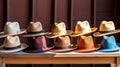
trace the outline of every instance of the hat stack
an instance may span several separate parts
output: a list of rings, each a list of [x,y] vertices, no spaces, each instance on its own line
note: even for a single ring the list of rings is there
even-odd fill
[[[101,42],[101,47],[99,51],[104,52],[109,52],[118,51],[120,47],[120,43],[116,43],[116,42],[115,38],[113,34],[119,33],[120,31],[120,29],[115,29],[115,25],[114,25],[113,21],[102,21],[99,28],[99,32],[95,32],[93,35],[96,37],[103,37],[102,41]]]
[[[46,42],[46,39],[44,35],[48,33],[44,32],[44,30],[43,30],[41,22],[30,22],[30,23],[27,28],[27,32],[22,35],[23,37],[27,37],[30,43],[29,44],[28,43],[29,47],[23,51],[33,53],[43,52],[47,51],[53,48],[53,46],[48,46]]]
[[[45,36],[48,38],[54,38],[54,44],[53,42],[54,48],[50,51],[53,52],[66,52],[71,51],[77,48],[75,47],[77,46],[73,46],[70,41],[70,37],[68,35],[72,34],[73,33],[72,30],[66,30],[66,27],[64,22],[59,22],[61,23],[54,23],[52,26],[51,32]]]
[[[5,26],[4,27],[4,31],[2,32],[0,32],[0,38],[6,37],[5,38],[2,45],[0,47],[0,52],[4,53],[8,53],[17,52],[22,50],[28,47],[29,46],[25,44],[20,42],[19,36],[16,36],[24,33],[27,31],[24,29],[20,29],[19,23],[17,22],[6,22]]]
[[[74,37],[78,37],[77,42],[77,46],[78,48],[74,51],[77,52],[88,52],[97,50],[101,47],[100,46],[99,44],[94,44],[93,37],[92,38],[91,33],[95,32],[97,29],[98,28],[94,27],[91,28],[88,21],[77,21],[77,23],[75,27],[75,32],[74,32],[69,36]]]

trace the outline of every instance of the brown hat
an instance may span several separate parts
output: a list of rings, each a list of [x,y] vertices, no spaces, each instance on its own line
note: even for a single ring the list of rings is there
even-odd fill
[[[102,21],[99,28],[99,32],[95,32],[93,35],[96,37],[100,37],[101,36],[113,34],[118,33],[120,32],[120,29],[115,29],[115,25],[114,25],[113,21]]]
[[[83,35],[92,33],[96,31],[98,29],[96,27],[90,28],[89,22],[87,21],[82,21],[84,22],[80,21],[77,21],[77,23],[75,27],[75,32],[74,32],[69,36],[74,37],[75,37]]]
[[[60,36],[64,36],[69,35],[73,32],[70,30],[66,30],[66,27],[64,22],[60,22],[62,23],[54,23],[52,27],[52,32],[49,32],[51,33],[46,36],[49,38],[55,38]]]
[[[41,22],[30,22],[30,23],[27,28],[27,33],[26,33],[21,36],[25,37],[29,37],[36,36],[45,35],[47,33],[43,32],[43,30]]]
[[[67,52],[75,49],[78,48],[74,46],[70,43],[70,39],[69,36],[60,36],[62,37],[58,37],[54,39],[54,46],[55,46],[53,50],[50,51],[54,52]]]
[[[78,49],[74,51],[77,52],[87,52],[97,50],[100,48],[100,45],[96,44],[94,44],[92,36],[82,36],[78,38],[77,43]]]

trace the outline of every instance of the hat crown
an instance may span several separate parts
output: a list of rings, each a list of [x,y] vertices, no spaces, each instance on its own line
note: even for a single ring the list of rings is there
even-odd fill
[[[101,41],[102,47],[103,48],[111,49],[112,48],[116,48],[117,46],[116,41],[114,37],[115,36],[103,36],[103,40]]]
[[[75,27],[75,33],[86,33],[91,32],[91,29],[88,21],[82,21],[84,22],[80,21],[77,21],[77,23]]]
[[[100,25],[100,26],[99,30],[102,31],[114,31],[115,30],[115,26],[113,22],[114,21],[102,21]]]
[[[70,44],[70,38],[67,36],[62,36],[64,37],[59,37],[55,38],[54,43],[56,47],[61,47],[59,48],[66,47],[70,46],[71,42]]]
[[[94,44],[92,36],[83,36],[79,37],[77,41],[78,47],[78,48],[82,48],[87,49],[94,48]]]
[[[20,45],[20,41],[18,36],[9,36],[5,38],[4,43],[3,42],[4,47],[15,47]]]
[[[27,31],[30,32],[37,32],[42,31],[42,26],[41,22],[30,22],[29,26],[27,27]]]
[[[60,22],[62,23],[54,23],[52,27],[52,34],[55,35],[64,35],[68,32],[66,32],[66,27],[64,22]]]
[[[5,25],[4,29],[4,33],[9,34],[15,34],[20,32],[20,27],[18,22],[7,22]]]

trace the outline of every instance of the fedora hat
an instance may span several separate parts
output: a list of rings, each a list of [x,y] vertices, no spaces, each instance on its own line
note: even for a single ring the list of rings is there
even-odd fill
[[[75,37],[83,35],[92,33],[96,31],[98,29],[95,27],[91,28],[88,21],[82,21],[84,22],[80,21],[77,21],[77,23],[75,27],[75,32],[74,32],[69,36],[74,37]]]
[[[29,46],[23,43],[20,43],[19,37],[17,36],[7,36],[4,40],[3,44],[0,46],[0,52],[4,53],[8,53],[17,52],[22,50],[28,47]]]
[[[71,51],[77,48],[77,47],[73,45],[70,43],[70,39],[69,36],[60,36],[62,37],[58,37],[54,39],[54,45],[55,47],[51,50],[49,51],[54,52],[66,52]]]
[[[50,31],[53,31],[48,34],[47,35],[48,38],[55,38],[60,36],[64,36],[72,34],[72,30],[66,30],[66,27],[64,22],[60,22],[62,23],[54,23],[52,27],[52,30]]]
[[[28,48],[23,51],[25,52],[34,53],[43,52],[47,51],[53,48],[55,46],[48,46],[46,42],[45,36],[34,36],[32,37],[28,37],[30,42],[29,45],[29,47]]]
[[[18,35],[26,32],[26,30],[24,29],[20,29],[19,23],[17,22],[7,22],[4,27],[4,31],[2,32],[0,32],[0,38],[5,37],[11,35]]]
[[[30,23],[27,28],[27,32],[21,36],[25,37],[29,37],[36,36],[45,35],[46,34],[43,30],[41,22],[30,22]]]
[[[103,38],[101,42],[101,47],[99,51],[102,52],[109,52],[118,51],[120,48],[120,43],[116,43],[115,37],[113,36],[103,36]]]
[[[99,28],[99,32],[95,32],[93,35],[96,37],[104,36],[105,35],[109,35],[113,34],[118,33],[120,32],[120,29],[115,29],[115,25],[114,25],[113,21],[102,21]]]
[[[101,47],[100,46],[99,44],[94,44],[92,36],[80,36],[77,41],[77,44],[78,48],[74,51],[77,52],[88,52],[97,50]]]

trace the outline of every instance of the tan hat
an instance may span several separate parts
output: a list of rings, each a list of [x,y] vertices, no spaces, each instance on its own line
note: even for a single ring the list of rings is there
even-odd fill
[[[87,34],[89,34],[96,31],[98,29],[96,27],[90,28],[89,22],[87,21],[82,21],[84,22],[80,21],[77,21],[77,23],[75,27],[75,32],[70,35],[71,37],[75,37]]]
[[[17,22],[7,22],[4,27],[4,32],[0,32],[0,38],[5,37],[11,35],[18,35],[26,32],[26,30],[24,29],[20,29],[19,23]]]
[[[17,52],[22,50],[28,47],[26,44],[20,43],[19,37],[17,36],[7,36],[4,40],[3,44],[4,45],[0,46],[0,52],[5,53]]]
[[[29,37],[36,36],[45,35],[46,34],[43,30],[41,22],[30,22],[30,23],[27,28],[27,33],[26,33],[21,36],[25,37]]]
[[[72,31],[70,30],[66,30],[66,27],[64,22],[60,22],[62,23],[54,23],[52,27],[52,32],[49,32],[51,33],[46,36],[49,38],[55,38],[60,36],[64,36],[72,34]]]
[[[100,47],[100,45],[96,44],[94,44],[92,36],[80,36],[77,41],[77,43],[78,49],[74,51],[77,52],[88,52],[98,50]]]
[[[58,37],[54,39],[54,47],[55,45],[54,49],[51,50],[51,52],[66,52],[71,51],[77,48],[78,47],[74,46],[70,43],[70,39],[69,36],[60,36],[62,37]]]
[[[99,32],[95,32],[93,35],[96,37],[100,37],[101,36],[113,34],[118,33],[120,32],[120,29],[115,29],[115,25],[114,25],[113,21],[102,21],[99,28]]]

